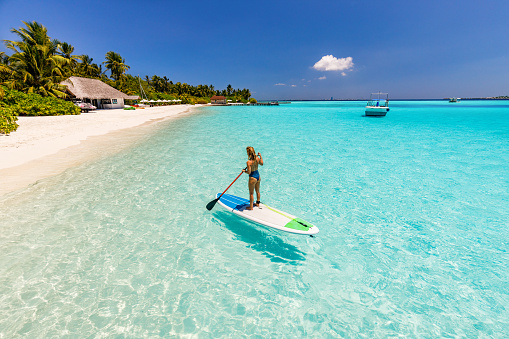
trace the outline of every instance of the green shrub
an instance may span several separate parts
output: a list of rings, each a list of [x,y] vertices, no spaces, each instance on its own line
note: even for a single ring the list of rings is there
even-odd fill
[[[148,99],[157,101],[158,100],[172,100],[177,98],[173,95],[167,94],[165,93],[155,92],[153,93],[149,93],[148,95]]]
[[[257,103],[257,100],[254,98],[252,98],[248,101],[253,104]]]
[[[183,96],[179,98],[182,100],[181,103],[182,104],[191,104],[191,100],[193,100],[188,97]],[[193,103],[194,105],[194,102]]]
[[[200,99],[197,99],[196,103],[199,104],[207,104],[208,102],[207,100],[203,98],[198,98]]]
[[[5,134],[9,134],[9,133],[14,131],[18,128],[17,119],[18,119],[15,112],[12,108],[7,106],[1,102],[0,103],[0,133]]]
[[[80,114],[80,109],[71,102],[52,97],[42,97],[41,95],[33,93],[27,94],[18,91],[6,89],[4,87],[5,94],[3,98],[0,102],[3,102],[4,106],[10,107],[17,115],[28,116],[42,116],[65,115],[75,115]]]

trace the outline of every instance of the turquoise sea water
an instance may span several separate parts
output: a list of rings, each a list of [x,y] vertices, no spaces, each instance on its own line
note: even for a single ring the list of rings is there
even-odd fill
[[[0,337],[278,337],[463,337],[506,338],[509,326],[509,101],[464,101],[453,105],[445,101],[394,101],[386,118],[363,117],[364,102],[297,102],[277,107],[216,107],[160,125],[158,132],[126,151],[70,170],[0,200]],[[227,187],[245,165],[245,147],[250,145],[263,154],[266,165],[261,168],[262,201],[316,224],[321,231],[315,239],[268,230],[235,217],[217,205],[210,213],[204,206]],[[247,178],[243,175],[228,193],[247,196]]]

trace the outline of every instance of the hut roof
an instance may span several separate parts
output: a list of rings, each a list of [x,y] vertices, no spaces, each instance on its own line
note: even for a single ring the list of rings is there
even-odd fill
[[[223,96],[215,96],[211,97],[211,100],[216,100],[227,99]]]
[[[60,83],[67,86],[67,90],[73,95],[77,98],[84,99],[82,98],[95,99],[108,99],[115,98],[134,99],[138,99],[138,96],[130,96],[126,94],[121,92],[99,80],[73,76],[68,79]]]

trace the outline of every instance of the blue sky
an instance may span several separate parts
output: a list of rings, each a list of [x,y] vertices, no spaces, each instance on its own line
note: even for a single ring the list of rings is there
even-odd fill
[[[505,0],[377,1],[371,0],[293,1],[110,1],[0,0],[0,39],[16,39],[9,29],[22,27],[22,21],[38,21],[48,28],[50,37],[73,44],[76,54],[88,54],[98,63],[103,62],[105,54],[111,49],[124,57],[132,75],[157,75],[194,85],[211,83],[220,90],[230,84],[235,88],[249,88],[256,99],[330,99],[365,98],[375,91],[389,92],[393,99],[461,97],[477,97],[509,95],[509,1]],[[7,51],[2,44],[0,51]]]

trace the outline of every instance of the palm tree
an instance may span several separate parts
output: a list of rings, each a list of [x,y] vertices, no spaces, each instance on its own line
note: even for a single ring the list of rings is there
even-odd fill
[[[26,26],[19,29],[13,29],[10,31],[20,37],[21,41],[4,40],[6,47],[14,52],[9,58],[7,66],[10,76],[3,83],[9,87],[15,89],[28,93],[36,93],[46,96],[65,97],[65,87],[59,84],[64,78],[64,67],[69,63],[66,59],[56,53],[58,45],[55,41],[51,41],[47,33],[46,27],[34,21],[30,23],[23,22]]]
[[[93,63],[93,58],[87,55],[83,55],[76,57],[82,62],[78,64],[78,71],[80,75],[95,77],[100,77],[102,70],[97,64]]]
[[[106,70],[110,70],[112,78],[116,81],[123,77],[125,73],[130,67],[125,64],[125,60],[119,54],[112,51],[109,51],[106,55],[106,61],[102,63],[105,64]]]
[[[251,93],[250,93],[249,89],[245,89],[245,87],[243,90],[239,90],[240,94],[243,99],[247,100],[251,97]]]
[[[8,66],[8,62],[9,58],[5,53],[6,52],[0,52],[0,83],[1,83],[7,79],[10,73],[10,70]]]
[[[163,81],[164,86],[163,84],[164,93],[165,92],[169,92],[170,88],[169,84],[169,80],[165,75],[162,79]]]
[[[0,52],[0,84],[4,82],[8,78],[10,74],[10,70],[8,66],[8,56],[4,53],[6,52]],[[0,85],[0,99],[2,99],[4,95],[4,91]]]
[[[151,79],[151,84],[152,86],[156,92],[162,92],[161,87],[161,78],[156,75],[153,75]]]
[[[4,53],[6,52],[1,52],[0,50],[0,64],[7,64],[8,56]]]
[[[97,65],[97,64],[94,63],[93,65],[97,70],[98,77],[99,77],[104,80],[108,80],[108,78],[105,73],[107,71],[102,69],[102,64]]]
[[[60,41],[56,40],[51,41],[47,33],[47,28],[41,24],[34,21],[29,23],[22,21],[28,27],[21,27],[19,30],[15,29],[11,29],[11,32],[17,35],[21,38],[23,43],[28,44],[33,46],[40,45],[52,45],[55,51]],[[10,42],[7,39],[6,42]]]
[[[77,58],[81,61],[79,65],[79,69],[85,74],[89,73],[87,72],[90,67],[92,67],[93,60],[94,59],[89,56],[84,54],[85,55],[81,55]]]
[[[77,56],[71,54],[74,52],[74,47],[71,45],[65,42],[61,43],[58,43],[57,50],[57,54],[61,56],[66,59],[70,69],[71,73],[74,72],[75,69],[77,65],[77,60],[81,57]]]
[[[183,85],[179,82],[177,82],[174,87],[174,89],[177,95],[182,95],[184,92],[182,86]]]

